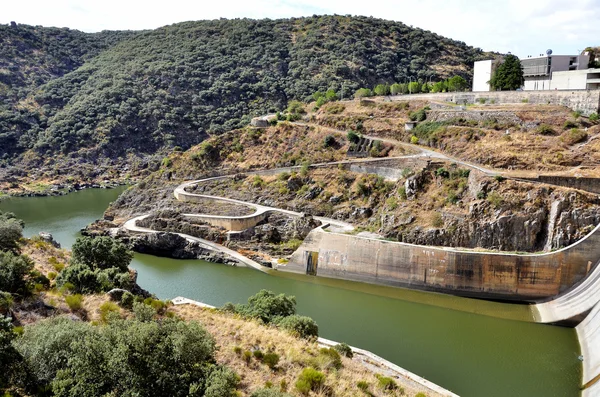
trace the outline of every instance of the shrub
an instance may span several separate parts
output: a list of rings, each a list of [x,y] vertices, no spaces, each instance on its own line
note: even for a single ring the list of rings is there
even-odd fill
[[[504,200],[500,194],[494,191],[490,193],[489,193],[487,197],[487,201],[495,208],[499,208],[502,204]]]
[[[438,176],[444,178],[448,178],[450,175],[449,171],[445,168],[443,167],[441,167],[437,169],[435,173],[437,177]]]
[[[291,395],[271,388],[262,388],[264,389],[259,389],[253,392],[250,397],[292,397]]]
[[[398,386],[394,379],[377,374],[376,376],[378,380],[378,384],[379,388],[385,391],[391,391],[395,390],[399,387]]]
[[[575,128],[577,127],[577,123],[574,121],[570,120],[566,120],[563,126],[563,127],[565,130]]]
[[[119,310],[119,308],[117,304],[109,301],[104,303],[99,307],[100,317],[101,321],[105,323],[109,322],[115,315],[118,316]]]
[[[438,212],[434,212],[431,216],[431,223],[433,227],[439,228],[443,226],[444,225],[444,221],[442,215]]]
[[[250,363],[252,356],[252,352],[246,350],[245,352],[244,350],[242,357],[244,361],[245,361],[247,365]]]
[[[541,124],[537,129],[537,133],[538,133],[542,135],[554,135],[555,133],[554,129],[550,126],[546,124]]]
[[[258,361],[262,361],[264,354],[259,350],[254,350],[253,353],[254,358]]]
[[[332,114],[338,114],[342,113],[345,109],[345,107],[343,104],[339,103],[329,105],[326,109],[327,113]]]
[[[105,269],[116,268],[123,272],[127,272],[129,264],[133,257],[133,252],[128,249],[126,245],[119,241],[108,237],[99,237],[95,238],[87,237],[79,237],[73,245],[72,250],[72,258],[74,262],[80,263],[89,266],[92,270],[99,269]]]
[[[206,382],[206,390],[204,394],[205,397],[236,397],[235,391],[239,383],[240,379],[238,375],[229,368],[222,366],[216,366],[210,373]]]
[[[319,352],[320,356],[325,359],[324,368],[332,368],[339,369],[342,367],[342,363],[340,354],[335,348],[331,347],[329,348],[321,348]]]
[[[11,294],[7,292],[0,291],[0,315],[6,315],[12,306],[14,301],[14,300]]]
[[[24,223],[22,220],[16,218],[13,213],[0,211],[0,250],[5,251],[11,251],[18,252],[18,241],[22,238],[22,234]]]
[[[296,302],[295,297],[282,294],[276,295],[273,292],[263,289],[256,294],[250,297],[247,304],[239,305],[236,306],[235,311],[243,316],[260,319],[267,324],[276,318],[290,316],[296,313]]]
[[[241,356],[241,355],[243,351],[241,347],[237,346],[236,345],[233,349],[234,353],[239,356]]]
[[[133,294],[129,291],[125,291],[122,296],[120,301],[120,305],[125,308],[128,309],[132,309],[135,298]]]
[[[328,135],[324,138],[323,145],[326,148],[334,146],[336,142],[335,137],[332,135]]]
[[[416,136],[412,135],[410,139],[410,143],[415,145],[419,143],[419,139]]]
[[[405,186],[402,186],[398,188],[398,195],[400,199],[405,200],[407,199],[407,195]]]
[[[366,394],[371,394],[369,393],[368,392],[369,386],[368,382],[364,381],[359,381],[357,382],[357,386],[362,392]]]
[[[382,96],[389,95],[390,91],[390,87],[386,84],[379,84],[374,88],[373,92],[378,96]]]
[[[272,370],[276,368],[278,363],[279,363],[279,355],[273,352],[269,353],[268,353],[263,356],[263,363],[267,365]]]
[[[352,143],[358,143],[360,140],[360,136],[355,132],[351,130],[347,132],[347,140]]]
[[[351,358],[353,357],[353,353],[351,348],[350,347],[350,346],[345,343],[341,343],[334,346],[334,349],[340,353],[342,355],[346,357]]]
[[[4,252],[0,251],[0,291],[12,293],[27,294],[29,289],[29,284],[26,278],[33,270],[34,266],[33,261],[26,256],[18,255],[12,252]]]
[[[69,307],[72,311],[76,311],[81,310],[82,306],[83,298],[81,294],[76,294],[74,295],[69,295],[65,296],[65,301]]]
[[[599,115],[596,113],[592,113],[591,115],[590,113],[589,120],[593,122],[597,122],[599,119]]]
[[[289,315],[278,320],[277,323],[278,326],[300,337],[305,338],[314,337],[318,337],[318,325],[312,318],[304,316],[296,315]]]
[[[325,380],[325,374],[313,368],[309,367],[304,369],[300,375],[295,385],[296,389],[302,394],[307,395],[311,391],[317,392],[324,384]]]
[[[293,100],[288,103],[287,113],[292,113],[299,114],[303,114],[305,113],[304,106],[301,101]]]
[[[172,162],[170,158],[166,157],[162,159],[161,166],[163,168],[169,168],[172,164]]]
[[[500,183],[506,180],[507,179],[503,176],[499,175],[495,175],[494,178],[496,181]]]
[[[415,394],[415,397],[426,397],[428,396],[424,393],[422,392],[418,392],[420,393]]]
[[[425,120],[426,120],[427,116],[425,109],[424,108],[419,110],[418,111],[409,113],[409,117],[411,121],[414,121],[421,122]]]
[[[361,98],[374,96],[371,90],[366,88],[360,88],[355,92],[354,97],[358,99]]]
[[[261,188],[265,185],[265,181],[258,175],[254,175],[253,179],[252,180],[252,186],[256,188]]]
[[[48,272],[48,279],[53,280],[57,277],[57,273],[53,271],[49,271],[51,272]]]
[[[582,113],[582,111],[580,110],[576,110],[572,112],[572,114],[573,118],[577,119],[577,118],[581,117]]]
[[[149,322],[153,320],[156,314],[156,310],[151,306],[142,302],[133,302],[132,308],[136,319],[141,322]]]

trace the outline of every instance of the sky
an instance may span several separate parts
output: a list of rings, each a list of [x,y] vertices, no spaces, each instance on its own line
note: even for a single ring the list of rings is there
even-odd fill
[[[88,32],[95,32],[103,30],[132,30],[149,29],[184,21],[223,18],[285,18],[327,14],[350,15],[362,15],[398,21],[452,38],[487,51],[510,52],[521,57],[536,56],[551,48],[555,54],[576,54],[588,46],[600,46],[600,0],[360,0],[215,0],[36,0],[6,1],[0,7],[0,23],[6,24],[12,21],[32,25],[67,27]]]

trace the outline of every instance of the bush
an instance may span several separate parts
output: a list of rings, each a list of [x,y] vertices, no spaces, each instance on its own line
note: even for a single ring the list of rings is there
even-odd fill
[[[295,385],[296,389],[302,394],[307,395],[311,391],[316,392],[324,385],[325,381],[325,374],[313,368],[309,367],[304,369],[300,375]]]
[[[270,388],[262,388],[264,389],[259,389],[253,392],[250,397],[292,397],[292,395],[283,392]]]
[[[323,145],[326,148],[334,146],[336,142],[335,137],[332,135],[328,135],[324,138]]]
[[[364,381],[359,381],[357,382],[357,386],[363,393],[368,394],[369,385],[368,382]]]
[[[373,94],[371,90],[366,88],[360,88],[355,92],[354,97],[358,99],[366,97],[370,97],[374,95]]]
[[[537,133],[541,134],[542,135],[553,135],[555,134],[555,130],[550,126],[546,124],[541,124],[537,129]]]
[[[18,255],[12,252],[4,252],[0,251],[0,291],[3,291],[11,293],[26,294],[29,292],[29,283],[25,278],[30,275],[34,267],[33,261],[26,256]]]
[[[353,357],[353,353],[351,348],[350,347],[350,346],[345,343],[341,343],[334,346],[334,349],[340,353],[342,355],[346,357],[351,358]]]
[[[506,180],[506,178],[504,176],[500,175],[495,175],[494,178],[496,181],[500,183]]]
[[[443,178],[447,178],[450,176],[450,172],[445,168],[443,167],[441,167],[437,169],[435,173],[437,177],[438,176]]]
[[[12,306],[14,301],[14,300],[11,294],[7,292],[0,291],[0,315],[7,315]]]
[[[378,378],[378,384],[379,388],[385,391],[391,391],[395,390],[399,387],[398,386],[394,379],[380,375],[379,374],[375,376]]]
[[[121,307],[131,310],[133,308],[133,304],[135,299],[135,297],[131,292],[127,291],[125,291],[122,296],[120,302]]]
[[[99,237],[95,238],[87,237],[79,237],[73,245],[72,250],[72,260],[78,263],[85,264],[93,270],[98,269],[104,269],[117,268],[121,272],[127,272],[130,263],[133,257],[133,252],[128,249],[126,245],[109,237]]]
[[[262,360],[264,364],[265,364],[272,370],[276,368],[280,358],[278,354],[272,352],[264,355]]]
[[[145,303],[141,302],[133,302],[132,306],[135,317],[138,321],[143,322],[149,322],[153,320],[156,314],[156,310],[151,306]]]
[[[415,397],[426,397],[428,396],[424,393],[422,392],[418,392],[420,393],[415,394]]]
[[[254,350],[253,353],[254,358],[258,361],[262,361],[264,354],[259,350]]]
[[[109,301],[102,304],[99,308],[100,317],[101,321],[105,323],[111,320],[115,315],[118,316],[119,310],[119,308],[117,304]]]
[[[218,366],[210,372],[207,381],[206,390],[204,394],[205,397],[236,397],[235,391],[239,383],[240,379],[238,375],[229,368],[222,366]]]
[[[296,315],[289,315],[278,320],[277,325],[283,329],[287,330],[293,334],[303,338],[318,337],[318,325],[312,318],[304,316]]]
[[[502,205],[504,200],[500,194],[494,191],[487,195],[487,200],[493,207],[497,209]]]
[[[398,188],[398,195],[400,199],[405,200],[407,199],[407,195],[405,186],[402,186]]]
[[[339,369],[342,367],[342,363],[340,354],[335,348],[331,347],[329,348],[321,348],[319,352],[320,356],[325,359],[325,363],[324,363],[323,367],[328,368],[332,368]]]
[[[76,294],[74,295],[69,295],[65,296],[65,301],[69,307],[72,311],[76,311],[81,310],[82,307],[83,297],[81,294]]]
[[[296,308],[295,309],[296,303],[295,297],[282,294],[276,295],[273,292],[263,289],[248,299],[248,303],[243,305],[238,305],[235,307],[235,311],[240,314],[247,317],[261,319],[263,322],[268,323],[277,318],[289,316],[295,314]]]
[[[265,181],[258,175],[254,175],[253,179],[252,180],[252,186],[255,188],[262,188],[264,185],[265,187]]]
[[[431,216],[431,223],[433,227],[440,228],[444,226],[444,221],[442,215],[438,212],[434,212]]]
[[[196,395],[229,396],[236,378],[232,372],[214,365],[215,343],[211,336],[196,322],[186,322],[171,320],[143,323],[136,320],[118,320],[101,327],[95,327],[88,323],[61,318],[57,318],[26,327],[23,336],[15,340],[15,345],[44,387],[50,386],[54,396],[94,396],[98,395],[149,396],[179,396]]]
[[[0,251],[11,251],[18,252],[18,243],[22,237],[22,233],[24,225],[24,221],[17,219],[13,213],[0,211]]]
[[[570,120],[566,120],[563,126],[563,127],[565,130],[575,128],[577,127],[577,123],[574,121]]]
[[[410,143],[415,145],[419,143],[419,139],[416,136],[412,135],[410,139]]]
[[[597,122],[599,119],[599,115],[596,113],[592,113],[591,115],[590,113],[589,120],[593,122]]]
[[[355,132],[351,130],[347,132],[347,140],[352,143],[358,143],[360,140],[360,135]]]
[[[243,360],[248,364],[250,363],[252,356],[252,352],[248,351],[244,351],[243,355],[242,356]]]
[[[418,111],[409,113],[409,117],[411,121],[421,122],[425,120],[426,120],[427,115],[425,110],[424,108],[419,110]]]

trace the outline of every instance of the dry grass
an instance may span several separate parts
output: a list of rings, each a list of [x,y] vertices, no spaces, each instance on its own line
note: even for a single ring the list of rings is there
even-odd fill
[[[319,354],[319,345],[315,342],[296,338],[285,332],[272,327],[265,326],[253,321],[243,320],[236,316],[211,309],[204,309],[191,305],[183,305],[171,308],[177,315],[186,320],[196,320],[202,323],[215,338],[219,347],[217,354],[217,361],[234,369],[241,377],[240,392],[245,396],[262,387],[268,382],[278,389],[285,383],[287,391],[295,395],[300,395],[293,387],[302,369],[311,366],[322,366],[326,360]],[[357,386],[358,381],[365,381],[370,385],[369,389],[373,396],[396,395],[403,395],[398,391],[387,394],[377,387],[378,381],[374,373],[359,361],[342,357],[343,367],[339,370],[322,368],[326,375],[326,385],[332,389],[334,396],[359,396],[364,395]],[[236,348],[246,351],[260,350],[264,353],[273,352],[281,356],[275,372],[271,370],[253,357],[248,365],[243,358],[243,354],[236,353]],[[398,384],[403,388],[408,397],[425,390],[407,379],[397,380]],[[324,396],[326,393],[311,393],[312,396]],[[432,392],[426,396],[436,396]]]

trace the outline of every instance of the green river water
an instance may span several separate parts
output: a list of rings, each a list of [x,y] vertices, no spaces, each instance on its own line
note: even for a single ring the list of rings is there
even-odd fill
[[[504,304],[401,289],[288,274],[268,275],[251,269],[232,267],[195,260],[176,260],[137,254],[131,266],[139,271],[138,283],[162,299],[183,296],[217,306],[229,302],[244,302],[248,297],[263,288],[296,296],[299,313],[313,317],[319,324],[320,336],[369,350],[464,397],[556,396],[561,397],[578,396],[581,377],[580,349],[574,329],[543,325],[513,319],[529,319],[527,306]],[[26,222],[25,235],[30,236],[42,231],[50,232],[65,247],[70,247],[82,227],[100,217],[108,205],[123,189],[108,190],[86,190],[60,197],[12,198],[0,202],[0,210],[12,211]]]

